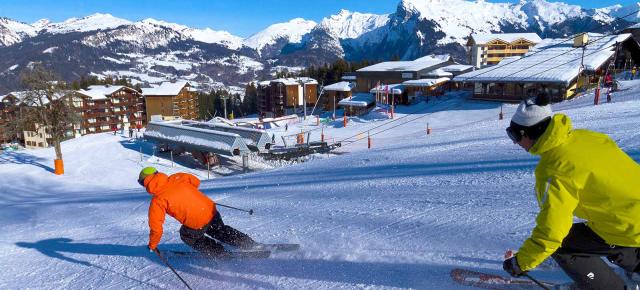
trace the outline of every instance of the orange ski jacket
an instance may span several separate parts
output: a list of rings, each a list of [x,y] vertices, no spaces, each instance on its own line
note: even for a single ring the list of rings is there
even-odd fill
[[[150,231],[148,248],[156,249],[162,237],[164,220],[167,213],[185,226],[194,229],[200,229],[210,222],[216,212],[215,203],[198,189],[200,182],[198,178],[190,174],[184,173],[179,173],[168,176],[162,173],[156,173],[145,178],[144,185],[148,193],[153,196],[149,206],[148,217]]]

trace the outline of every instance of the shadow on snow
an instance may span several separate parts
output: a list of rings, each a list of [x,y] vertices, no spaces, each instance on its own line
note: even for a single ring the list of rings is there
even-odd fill
[[[4,152],[4,154],[0,154],[0,164],[18,164],[33,165],[39,167],[48,171],[52,173],[55,172],[53,168],[42,163],[43,161],[48,161],[46,158],[38,157],[28,154],[20,152],[12,151],[10,152]]]
[[[394,287],[429,288],[430,283],[434,281],[442,282],[442,278],[433,279],[434,275],[447,277],[449,268],[423,264],[371,262],[358,262],[335,260],[305,259],[287,259],[274,257],[270,259],[218,261],[203,259],[173,258],[170,262],[179,272],[228,283],[241,284],[246,284],[252,287],[274,289],[278,287],[269,283],[235,276],[223,275],[214,271],[232,272],[238,275],[261,275],[340,283],[389,286]],[[77,243],[68,238],[56,238],[32,242],[19,242],[15,244],[21,248],[34,249],[46,256],[79,265],[96,268],[115,273],[126,278],[148,286],[159,287],[123,273],[118,273],[98,264],[98,260],[84,261],[72,256],[78,254],[101,256],[113,256],[143,258],[164,266],[161,260],[149,252],[146,246],[137,246],[109,244]],[[179,244],[168,244],[163,247],[183,250],[186,246]],[[196,284],[205,283],[208,281],[192,281]]]

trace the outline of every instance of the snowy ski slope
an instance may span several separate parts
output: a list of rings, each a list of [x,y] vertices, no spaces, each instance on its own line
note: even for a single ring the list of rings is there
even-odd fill
[[[324,133],[339,140],[370,130],[374,136],[372,149],[368,151],[366,138],[341,148],[339,155],[320,155],[307,162],[290,166],[276,167],[253,161],[255,171],[249,174],[218,177],[202,183],[201,189],[217,202],[256,210],[253,216],[220,207],[224,221],[263,242],[292,242],[302,244],[302,249],[295,253],[277,253],[267,260],[223,261],[176,259],[170,261],[194,289],[391,289],[404,288],[427,289],[460,289],[449,279],[449,272],[454,266],[501,274],[502,255],[506,249],[517,249],[533,227],[537,209],[533,189],[533,172],[537,159],[510,142],[504,131],[516,105],[505,105],[505,120],[498,120],[499,107],[496,103],[476,102],[451,97],[428,103],[399,108],[395,118],[405,118],[378,128],[388,120],[376,112],[364,118],[351,120],[347,128],[342,128],[341,119],[329,125]],[[144,166],[153,165],[168,173],[186,170],[206,179],[206,171],[183,168],[189,162],[183,160],[174,168],[169,160],[150,157],[151,145],[132,142],[120,136],[97,134],[65,142],[63,148],[67,173],[61,177],[52,175],[53,149],[9,152],[0,155],[0,289],[182,289],[182,284],[160,260],[148,252],[147,208],[150,197],[136,183],[137,172]],[[588,128],[609,134],[634,160],[640,160],[640,81],[622,82],[623,90],[614,94],[613,102],[592,106],[593,95],[554,105],[554,111],[569,114],[577,128]],[[177,233],[178,223],[168,217],[160,248],[186,250]],[[548,261],[530,274],[540,279],[561,282],[569,280],[554,263]],[[285,133],[283,127],[272,130],[279,136],[302,128],[292,124]],[[378,134],[381,130],[418,117],[412,122]],[[430,136],[425,134],[426,122],[434,129]],[[314,119],[304,129],[313,129]],[[140,145],[144,154],[141,162]]]

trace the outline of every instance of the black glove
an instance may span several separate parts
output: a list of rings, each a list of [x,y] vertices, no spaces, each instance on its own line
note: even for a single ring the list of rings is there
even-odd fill
[[[521,270],[518,264],[516,257],[515,256],[508,259],[503,262],[503,269],[512,276],[514,277],[518,277],[525,273],[525,272]]]

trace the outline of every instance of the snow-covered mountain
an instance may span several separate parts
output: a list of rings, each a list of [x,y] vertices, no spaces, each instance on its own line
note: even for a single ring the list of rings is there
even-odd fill
[[[73,32],[83,32],[99,30],[105,30],[125,25],[131,24],[131,21],[115,17],[110,14],[97,13],[81,18],[71,18],[63,22],[53,23],[45,19],[37,21],[33,27],[36,28],[43,33],[48,33],[59,34]]]
[[[393,58],[412,59],[430,54],[451,54],[457,61],[466,62],[465,42],[472,33],[509,32],[536,32],[543,38],[562,37],[583,31],[604,32],[620,29],[640,20],[640,3],[633,3],[627,6],[617,5],[595,9],[586,9],[576,5],[540,0],[523,0],[517,3],[494,3],[483,1],[445,0],[400,0],[394,13],[379,15],[340,10],[337,14],[325,17],[319,24],[299,17],[284,23],[274,24],[247,38],[208,28],[200,29],[150,18],[135,22],[100,13],[81,18],[73,18],[57,23],[44,19],[28,24],[6,18],[0,18],[0,87],[0,93],[15,88],[19,83],[18,77],[21,70],[36,63],[42,63],[58,71],[67,78],[74,79],[87,74],[127,76],[142,82],[154,82],[169,79],[182,79],[214,85],[237,85],[251,80],[268,77],[275,67],[319,65],[338,59],[380,61]]]
[[[474,33],[509,32],[535,32],[544,37],[560,37],[584,30],[597,30],[603,32],[624,27],[634,21],[638,21],[637,13],[622,20],[616,19],[638,10],[638,2],[628,6],[619,5],[598,9],[584,9],[579,6],[541,0],[524,0],[517,3],[494,3],[483,1],[445,0],[401,0],[397,6],[396,12],[388,15],[365,15],[343,11],[338,14],[327,18],[308,35],[304,37],[304,42],[298,46],[298,50],[307,50],[318,48],[324,52],[315,52],[315,55],[327,54],[354,60],[385,60],[396,56],[405,59],[413,59],[429,53],[450,53],[459,61],[466,60],[464,46],[469,36]],[[294,49],[294,55],[300,53]]]
[[[0,47],[4,46],[8,46],[22,41],[23,39],[37,35],[37,29],[32,26],[28,24],[16,21],[8,18],[0,17]]]
[[[258,51],[259,54],[263,54],[264,49],[278,44],[284,42],[284,44],[291,43],[299,43],[304,35],[310,32],[317,24],[316,22],[300,18],[296,18],[284,23],[279,23],[271,25],[265,29],[251,36],[243,41],[244,45],[252,48]]]
[[[150,18],[141,21],[141,25],[148,25],[158,27],[168,28],[177,32],[181,33],[184,37],[199,41],[206,43],[214,43],[221,44],[231,49],[238,49],[242,47],[242,38],[234,35],[226,31],[217,31],[210,28],[200,29],[196,29],[186,26],[174,23],[167,22]]]

